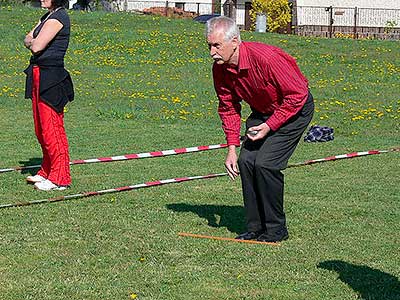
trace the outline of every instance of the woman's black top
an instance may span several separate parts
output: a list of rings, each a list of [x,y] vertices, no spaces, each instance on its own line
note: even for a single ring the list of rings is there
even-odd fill
[[[32,55],[30,59],[30,66],[24,71],[27,75],[26,81],[25,98],[32,98],[32,90],[33,66],[36,65],[40,67],[40,84],[39,91],[41,99],[60,113],[68,102],[74,100],[74,94],[72,80],[69,73],[64,67],[64,57],[68,47],[70,34],[70,20],[65,8],[59,8],[51,13],[49,12],[41,17],[41,22],[33,32],[33,38],[37,37],[45,22],[50,19],[55,19],[64,25],[62,28],[44,50],[39,53]]]

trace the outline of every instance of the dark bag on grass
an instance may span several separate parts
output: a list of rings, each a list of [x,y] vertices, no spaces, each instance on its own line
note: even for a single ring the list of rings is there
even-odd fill
[[[309,130],[304,138],[305,143],[306,142],[323,142],[330,141],[334,139],[334,132],[333,128],[328,127],[324,126],[315,125],[309,128]]]

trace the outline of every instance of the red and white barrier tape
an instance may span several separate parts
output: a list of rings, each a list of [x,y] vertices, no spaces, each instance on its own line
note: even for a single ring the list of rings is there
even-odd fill
[[[28,206],[28,205],[62,201],[67,200],[82,198],[99,195],[133,190],[143,188],[162,185],[173,183],[177,183],[194,180],[203,179],[207,179],[219,177],[229,175],[226,173],[218,173],[216,174],[212,174],[201,176],[184,177],[148,182],[134,185],[115,188],[91,192],[87,192],[76,194],[56,197],[54,198],[45,199],[5,204],[0,205],[0,209],[5,208],[23,206]],[[386,153],[391,152],[400,151],[400,147],[387,150],[374,150],[362,152],[354,152],[346,154],[326,157],[327,158],[316,159],[292,164],[288,165],[288,168],[308,165],[316,163],[324,162],[357,157]]]
[[[332,161],[342,159],[352,158],[357,157],[379,154],[391,152],[400,151],[399,147],[395,148],[394,148],[387,150],[372,150],[360,152],[355,152],[339,155],[326,157],[326,158],[315,159],[289,165],[288,167],[292,167],[308,165],[321,162]]]
[[[211,174],[203,176],[197,176],[177,178],[148,182],[143,183],[134,185],[108,189],[104,190],[95,191],[56,197],[53,198],[36,200],[24,202],[19,202],[7,204],[0,205],[0,209],[3,208],[23,206],[26,206],[34,204],[39,204],[49,202],[55,202],[80,198],[82,198],[99,195],[127,191],[134,190],[147,187],[158,186],[173,183],[177,183],[194,180],[203,179],[213,178],[227,175],[227,173],[221,173],[217,174]]]
[[[129,154],[109,157],[102,157],[98,158],[84,159],[72,160],[69,165],[86,164],[93,163],[110,162],[136,159],[158,157],[162,157],[172,155],[176,155],[180,154],[196,152],[226,148],[228,144],[216,144],[214,145],[200,146],[183,148],[179,148],[168,150],[149,152],[133,154]],[[25,170],[27,169],[40,168],[40,165],[32,165],[30,166],[21,166],[9,168],[0,169],[0,173]]]

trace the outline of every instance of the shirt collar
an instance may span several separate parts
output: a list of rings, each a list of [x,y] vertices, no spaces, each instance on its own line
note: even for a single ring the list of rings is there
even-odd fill
[[[245,44],[242,41],[239,46],[239,58],[238,65],[237,67],[227,66],[227,70],[233,73],[238,73],[242,70],[251,68],[250,67],[247,51]]]
[[[248,58],[248,52],[245,43],[241,42],[239,46],[239,70],[245,69],[249,69],[250,68],[250,64]]]

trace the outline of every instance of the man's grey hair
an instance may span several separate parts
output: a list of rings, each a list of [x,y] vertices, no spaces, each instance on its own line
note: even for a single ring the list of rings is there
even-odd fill
[[[240,33],[239,29],[234,20],[230,18],[223,16],[218,16],[220,17],[215,17],[208,20],[206,24],[206,38],[216,30],[222,30],[223,33],[224,31],[225,37],[225,41],[229,41],[233,39],[235,37],[237,37],[239,43],[241,42]]]

